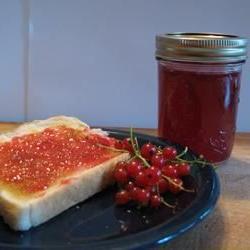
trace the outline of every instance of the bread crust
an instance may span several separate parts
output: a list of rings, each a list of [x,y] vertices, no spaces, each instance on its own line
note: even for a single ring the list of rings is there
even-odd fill
[[[4,220],[12,229],[24,231],[45,222],[69,208],[86,199],[103,189],[112,182],[112,178],[111,174],[116,163],[123,160],[127,160],[130,156],[128,152],[121,152],[119,155],[96,166],[86,170],[75,172],[69,176],[63,178],[49,188],[39,196],[24,197],[18,197],[8,190],[2,189],[0,193],[0,213],[3,217]],[[84,132],[89,133],[103,133],[99,130],[91,130],[88,125],[73,117],[57,116],[46,120],[36,121],[22,125],[14,131],[12,132],[0,135],[0,143],[10,141],[13,137],[33,133],[37,133],[42,131],[46,128],[62,125],[76,129],[80,129]],[[67,180],[64,183],[63,180]]]

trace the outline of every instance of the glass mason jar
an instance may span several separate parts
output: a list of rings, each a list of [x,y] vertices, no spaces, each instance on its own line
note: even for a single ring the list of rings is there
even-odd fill
[[[158,61],[158,80],[159,84],[158,97],[158,131],[160,136],[174,142],[188,147],[197,154],[202,155],[208,160],[212,162],[221,162],[225,160],[230,156],[232,149],[236,127],[237,110],[239,101],[240,86],[242,65],[246,61],[247,47],[247,39],[231,35],[199,33],[173,33],[156,36],[156,57]]]

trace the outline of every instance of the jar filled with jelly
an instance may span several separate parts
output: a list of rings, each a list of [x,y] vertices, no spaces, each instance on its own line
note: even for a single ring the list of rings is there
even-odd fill
[[[158,131],[160,136],[176,143],[186,146],[198,155],[202,155],[208,160],[212,162],[222,162],[229,158],[233,145],[236,127],[237,111],[239,100],[240,87],[242,66],[246,60],[247,52],[247,39],[237,36],[221,34],[201,33],[170,33],[156,36],[156,56],[158,63],[158,78],[159,86],[158,95]]]

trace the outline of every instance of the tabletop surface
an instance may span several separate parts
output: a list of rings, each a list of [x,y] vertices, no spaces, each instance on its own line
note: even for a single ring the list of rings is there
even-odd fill
[[[220,166],[217,171],[220,179],[221,189],[221,194],[218,202],[214,210],[206,219],[193,229],[162,247],[161,249],[190,249],[194,250],[199,249],[206,250],[211,249],[215,250],[220,249],[233,249],[241,250],[250,249],[250,133],[237,133],[233,150],[231,157],[228,161]],[[0,133],[11,130],[18,126],[18,124],[12,123],[0,123]],[[157,129],[137,129],[134,131],[152,135],[157,135]]]

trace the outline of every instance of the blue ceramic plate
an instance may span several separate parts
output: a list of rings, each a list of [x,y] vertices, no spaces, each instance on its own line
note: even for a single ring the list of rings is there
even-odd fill
[[[184,180],[185,185],[197,189],[196,193],[181,192],[177,197],[178,202],[178,206],[175,213],[171,210],[164,206],[156,210],[145,209],[141,211],[130,207],[115,207],[113,200],[115,188],[111,187],[96,195],[84,202],[68,210],[46,223],[27,232],[14,232],[0,219],[0,249],[59,249],[115,249],[135,249],[155,246],[166,243],[170,240],[182,234],[193,227],[207,216],[213,208],[219,196],[219,184],[217,176],[214,170],[211,166],[207,165],[202,168],[195,168],[193,172],[193,176]],[[171,145],[171,143],[160,138],[139,134],[135,134],[140,144],[150,141],[155,144],[160,146]],[[129,133],[112,130],[108,130],[112,136],[119,138],[129,137]],[[190,159],[194,157],[190,152],[186,157]],[[180,152],[183,148],[181,146],[175,145]]]

